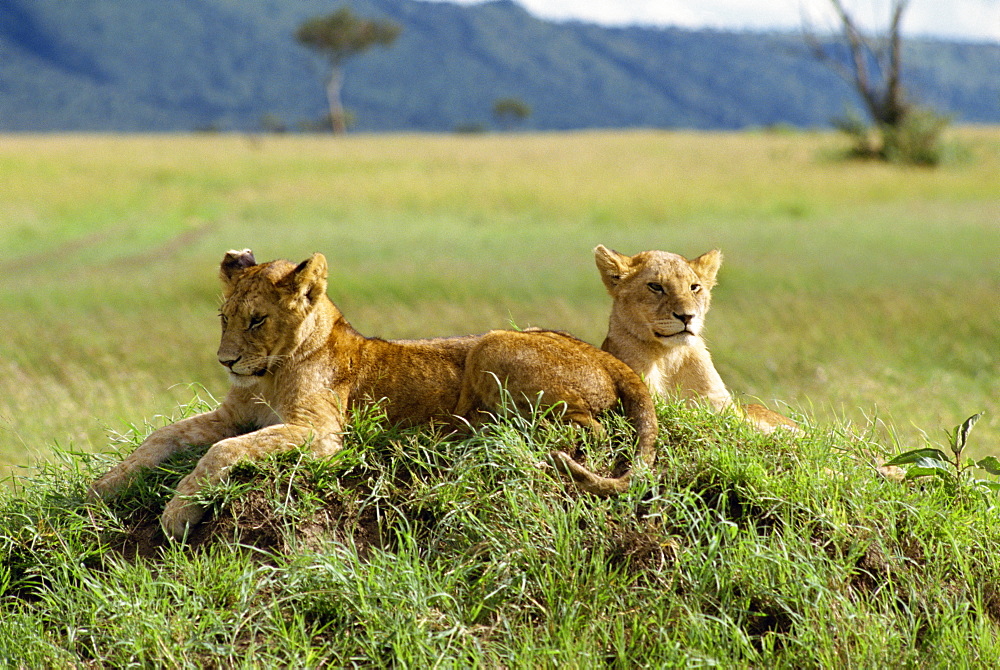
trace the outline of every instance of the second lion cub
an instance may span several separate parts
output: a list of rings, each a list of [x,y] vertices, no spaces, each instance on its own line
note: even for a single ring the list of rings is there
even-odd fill
[[[617,357],[642,376],[653,394],[668,397],[679,397],[691,401],[706,400],[716,411],[732,407],[759,430],[768,433],[780,428],[799,430],[795,422],[758,404],[737,406],[715,367],[701,334],[722,259],[721,251],[712,250],[692,260],[668,252],[651,250],[628,256],[599,245],[594,249],[596,263],[604,283],[613,300],[608,333],[601,348]]]

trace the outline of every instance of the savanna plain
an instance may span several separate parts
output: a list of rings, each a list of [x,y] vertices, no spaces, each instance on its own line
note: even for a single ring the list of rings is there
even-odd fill
[[[0,494],[0,657],[15,667],[433,666],[438,667],[939,667],[994,667],[1000,655],[1000,529],[996,529],[997,494],[975,482],[981,471],[922,465],[907,482],[887,480],[874,469],[902,451],[937,448],[950,457],[948,430],[983,410],[961,458],[1000,455],[1000,129],[958,128],[953,159],[935,170],[841,160],[842,139],[822,132],[693,133],[648,131],[545,134],[318,136],[0,136],[0,310],[0,464],[8,478]],[[538,417],[503,419],[466,439],[384,426],[376,412],[357,418],[343,456],[321,463],[297,453],[242,468],[211,496],[213,515],[185,546],[163,540],[155,516],[196,454],[176,459],[109,504],[86,502],[85,487],[158,425],[217,402],[227,385],[217,360],[218,263],[227,249],[252,247],[259,261],[324,253],[330,264],[329,295],[361,333],[382,337],[425,337],[537,326],[567,330],[599,346],[610,309],[590,251],[599,243],[626,253],[659,248],[692,257],[716,247],[725,254],[706,335],[721,376],[739,397],[766,404],[800,421],[804,435],[760,436],[728,416],[662,403],[659,464],[620,499],[598,500],[577,494],[534,466],[540,453],[582,437]]]

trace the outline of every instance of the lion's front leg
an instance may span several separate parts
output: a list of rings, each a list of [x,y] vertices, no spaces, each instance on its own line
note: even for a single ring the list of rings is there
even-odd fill
[[[88,493],[91,498],[111,496],[131,483],[139,471],[157,466],[172,455],[196,445],[213,444],[225,438],[238,434],[239,430],[224,407],[212,411],[200,414],[161,428],[150,434],[135,451],[92,484]]]
[[[161,525],[166,535],[174,539],[182,539],[187,530],[199,522],[204,514],[204,507],[190,498],[206,487],[224,481],[233,466],[240,462],[260,460],[269,454],[292,450],[310,442],[313,453],[318,456],[329,456],[339,451],[342,443],[342,436],[339,430],[325,431],[319,436],[310,427],[287,424],[277,424],[251,433],[222,440],[213,445],[200,460],[195,469],[178,484],[176,494],[167,504],[161,517]]]

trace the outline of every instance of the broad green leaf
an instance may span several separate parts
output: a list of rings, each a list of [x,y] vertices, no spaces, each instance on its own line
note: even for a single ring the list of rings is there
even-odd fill
[[[979,412],[966,419],[961,425],[956,428],[953,438],[952,451],[957,455],[961,453],[965,447],[967,442],[969,433],[973,427],[983,415],[985,412]]]
[[[941,471],[937,468],[912,467],[907,469],[905,479],[908,480],[912,480],[921,477],[938,475]]]
[[[948,457],[939,449],[931,448],[921,448],[902,453],[886,463],[884,465],[901,465],[914,463],[921,459],[933,459],[946,465],[949,461]]]
[[[993,456],[988,456],[975,463],[975,465],[993,475],[1000,475],[1000,460]]]
[[[947,462],[943,462],[935,458],[922,457],[916,459],[911,467],[907,469],[906,479],[913,479],[918,477],[934,475],[946,479],[950,479],[954,476],[951,471],[950,466]]]
[[[931,457],[924,457],[918,459],[914,462],[914,466],[917,467],[932,468],[945,471],[950,473],[954,467],[947,461],[943,461],[937,458]]]

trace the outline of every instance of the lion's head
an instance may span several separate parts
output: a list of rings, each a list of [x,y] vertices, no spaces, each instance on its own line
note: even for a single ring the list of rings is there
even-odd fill
[[[229,369],[233,385],[246,386],[275,369],[302,344],[309,334],[311,318],[320,299],[325,296],[327,285],[327,264],[323,255],[318,253],[298,265],[280,259],[258,265],[250,249],[227,252],[220,266],[220,276],[223,286],[223,300],[220,310],[222,333],[218,354],[218,361]]]
[[[596,263],[604,283],[613,300],[612,318],[639,340],[670,346],[689,344],[701,334],[711,299],[711,289],[716,285],[716,276],[722,260],[721,251],[712,250],[691,261],[677,254],[660,251],[644,251],[630,257],[600,245],[594,249]]]

